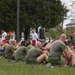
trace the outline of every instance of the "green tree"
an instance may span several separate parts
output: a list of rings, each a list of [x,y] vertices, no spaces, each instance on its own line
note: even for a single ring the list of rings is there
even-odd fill
[[[67,10],[65,6],[63,5],[62,4],[60,0],[20,0],[20,30],[25,32],[26,40],[29,36],[30,30],[31,27],[35,27],[36,29],[40,24],[42,27],[51,28],[58,26],[63,20],[64,18],[65,15],[66,17]],[[11,30],[15,31],[16,29],[16,18],[17,4],[17,0],[0,0],[0,27],[5,29],[6,30]]]
[[[26,32],[27,31],[26,34],[28,31],[27,30],[30,30],[28,28],[32,27],[36,27],[37,28],[40,24],[42,27],[51,28],[58,26],[62,21],[63,23],[63,20],[66,15],[67,11],[68,11],[64,5],[63,6],[60,0],[21,0],[21,25],[24,26],[23,29],[25,27],[26,30],[27,28]]]
[[[6,31],[10,31],[11,29],[11,31],[15,30],[16,26],[15,28],[16,24],[16,0],[0,0],[0,28],[2,28],[6,30]]]

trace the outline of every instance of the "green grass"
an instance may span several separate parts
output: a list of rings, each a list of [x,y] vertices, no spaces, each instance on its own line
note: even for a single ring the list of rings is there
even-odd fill
[[[73,67],[55,67],[53,68],[47,67],[44,65],[33,65],[27,64],[24,62],[17,62],[15,61],[7,62],[6,59],[2,58],[0,58],[0,75],[75,75],[75,68]]]

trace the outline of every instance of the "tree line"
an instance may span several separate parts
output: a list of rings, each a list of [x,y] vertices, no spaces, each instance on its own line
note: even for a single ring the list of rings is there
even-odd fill
[[[51,28],[58,26],[62,21],[63,23],[64,17],[65,17],[68,10],[67,9],[65,5],[62,5],[62,2],[59,0],[20,0],[20,30],[21,32],[24,31],[26,36],[25,38],[27,39],[29,35],[27,34],[30,32],[30,28],[33,27],[37,28],[41,25],[42,27]],[[0,0],[0,29],[2,28],[6,30],[7,31],[15,31],[16,33],[17,24],[16,26],[17,22],[17,14],[16,16],[17,12],[17,0]]]

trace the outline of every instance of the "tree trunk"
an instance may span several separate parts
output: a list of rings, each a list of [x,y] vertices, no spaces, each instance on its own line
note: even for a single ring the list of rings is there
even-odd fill
[[[24,37],[25,41],[28,40],[30,40],[30,28],[26,28],[24,32]]]

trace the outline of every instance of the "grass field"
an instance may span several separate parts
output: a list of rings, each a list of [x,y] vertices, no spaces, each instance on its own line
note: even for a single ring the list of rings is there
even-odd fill
[[[58,67],[50,68],[52,67],[47,67],[44,65],[33,65],[27,64],[24,62],[17,62],[15,61],[7,62],[7,60],[3,58],[0,58],[0,75],[75,75],[75,68],[73,67]]]

